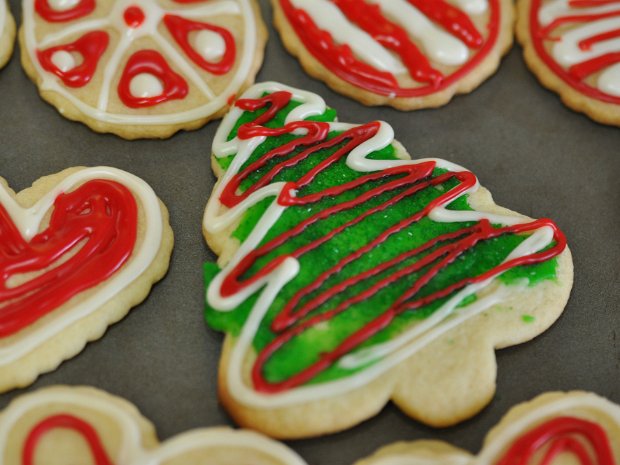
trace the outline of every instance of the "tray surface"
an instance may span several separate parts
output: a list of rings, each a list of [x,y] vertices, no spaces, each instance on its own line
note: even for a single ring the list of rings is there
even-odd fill
[[[285,51],[271,24],[271,7],[267,0],[260,1],[270,34],[266,59],[257,81],[276,80],[321,94],[329,105],[337,109],[341,121],[362,123],[379,118],[393,125],[397,137],[415,158],[438,156],[470,168],[493,194],[498,204],[533,217],[552,217],[566,233],[575,261],[575,285],[565,313],[551,329],[530,343],[498,352],[498,383],[496,399],[480,415],[458,426],[443,430],[425,428],[389,405],[378,416],[347,432],[322,438],[289,443],[312,465],[349,465],[383,445],[399,440],[440,439],[478,453],[485,435],[513,405],[550,390],[588,389],[620,403],[620,129],[599,125],[563,106],[556,95],[543,89],[523,63],[520,47],[514,46],[496,75],[471,94],[459,97],[442,109],[405,113],[385,108],[368,108],[333,92],[304,73],[295,59]],[[125,141],[113,135],[98,135],[83,125],[66,120],[38,97],[37,90],[21,70],[17,47],[11,62],[0,74],[0,120],[4,129],[0,137],[0,173],[16,191],[26,188],[39,177],[79,165],[107,165],[125,169],[145,179],[168,206],[176,241],[171,267],[166,278],[155,286],[149,298],[119,323],[109,329],[102,340],[89,344],[79,356],[62,364],[55,372],[41,376],[32,387],[0,395],[0,410],[21,393],[52,384],[92,385],[129,399],[153,422],[162,440],[192,428],[232,423],[216,399],[217,364],[223,336],[207,328],[202,316],[204,293],[201,272],[202,263],[215,258],[201,237],[202,213],[215,180],[209,162],[211,142],[219,122],[213,122],[198,131],[181,133],[165,141]],[[18,24],[21,18],[20,1],[9,0]]]

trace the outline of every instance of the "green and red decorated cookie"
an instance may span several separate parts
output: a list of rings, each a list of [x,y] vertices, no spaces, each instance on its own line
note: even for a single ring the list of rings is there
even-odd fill
[[[547,329],[561,315],[572,285],[572,262],[563,233],[551,219],[534,220],[497,206],[472,172],[442,159],[411,160],[387,123],[378,121],[361,124],[337,123],[336,113],[317,95],[275,83],[263,83],[249,89],[222,122],[214,140],[212,164],[219,179],[206,209],[203,228],[208,243],[219,256],[218,264],[206,264],[207,320],[212,327],[227,333],[219,375],[220,398],[238,422],[278,437],[306,437],[344,429],[372,416],[391,400],[412,417],[434,426],[450,425],[472,416],[490,401],[495,389],[496,364],[494,350],[527,341]]]

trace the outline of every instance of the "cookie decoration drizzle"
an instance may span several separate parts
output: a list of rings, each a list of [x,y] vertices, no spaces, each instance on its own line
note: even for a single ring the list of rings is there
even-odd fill
[[[544,394],[533,400],[513,408],[488,436],[481,452],[476,456],[437,441],[420,441],[408,443],[400,443],[385,447],[369,458],[360,461],[355,465],[403,465],[420,459],[424,464],[441,463],[493,465],[511,465],[535,463],[538,456],[544,464],[562,463],[572,458],[582,465],[616,465],[620,458],[614,446],[620,437],[620,408],[616,404],[590,393],[579,392]]]
[[[37,457],[52,456],[61,459],[65,453],[67,459],[91,459],[95,465],[160,465],[179,465],[192,460],[206,460],[223,455],[231,456],[240,463],[260,457],[260,462],[269,465],[306,465],[302,458],[283,445],[250,431],[236,431],[226,428],[206,428],[189,431],[159,445],[152,425],[140,415],[136,408],[124,400],[92,388],[81,387],[77,388],[57,386],[48,388],[17,398],[0,416],[0,458],[5,465],[36,465]],[[71,431],[73,435],[56,434]]]
[[[231,228],[241,244],[220,271],[207,267],[207,318],[216,328],[235,332],[234,347],[224,368],[228,391],[238,402],[258,408],[277,408],[328,398],[368,384],[451,329],[499,303],[511,287],[520,288],[519,279],[481,298],[474,297],[495,284],[498,277],[523,267],[549,266],[566,248],[566,238],[551,220],[531,220],[515,215],[483,213],[461,203],[480,188],[475,175],[460,167],[441,159],[408,160],[395,148],[391,126],[383,122],[355,125],[334,122],[335,115],[318,96],[274,83],[268,83],[252,87],[235,105],[218,130],[212,150],[224,171],[206,208],[203,228],[210,243],[214,235]],[[486,263],[475,271],[456,271],[460,263],[478,255],[477,263]],[[257,355],[251,366],[251,386],[243,379],[247,354],[255,351]],[[497,243],[499,254],[492,258],[480,250]],[[457,310],[468,298],[475,301]]]
[[[69,8],[54,0],[28,0],[24,5],[24,67],[38,84],[43,95],[53,93],[65,99],[70,108],[86,118],[86,123],[98,130],[115,132],[127,138],[169,135],[179,129],[195,127],[215,116],[254,74],[261,60],[264,35],[256,7],[251,0],[198,1],[189,3],[176,0],[164,3],[147,0],[80,0]],[[134,126],[133,133],[122,127],[128,125]],[[58,106],[57,98],[50,101]]]
[[[159,280],[167,270],[172,244],[172,233],[167,222],[167,213],[150,187],[142,180],[121,170],[105,167],[72,169],[49,178],[49,191],[42,191],[43,181],[16,197],[3,183],[0,188],[0,319],[0,391],[31,383],[39,373],[55,368],[61,361],[78,353],[88,341],[101,337],[106,326],[120,319],[133,306],[145,298],[153,282]],[[127,297],[134,286],[137,290],[132,298]],[[26,209],[20,202],[21,198],[30,204]],[[97,314],[94,323],[86,323]]]
[[[355,98],[354,88],[378,96],[376,103],[387,103],[391,100],[418,99],[418,106],[437,106],[440,100],[424,102],[420,99],[446,92],[454,93],[464,79],[475,73],[491,55],[502,55],[499,51],[510,39],[505,37],[512,14],[511,7],[500,0],[472,0],[453,2],[442,0],[430,2],[422,0],[274,0],[277,9],[276,24],[282,31],[284,42],[296,56],[301,53],[281,23],[286,21],[304,49],[330,73],[349,86]],[[305,68],[312,74],[313,66],[305,64]],[[476,85],[470,84],[462,91],[468,91]],[[343,85],[335,88],[342,91]]]
[[[550,1],[533,0],[530,12],[531,32],[533,42],[537,52],[546,65],[571,86],[589,97],[608,103],[620,104],[620,1],[554,0]]]

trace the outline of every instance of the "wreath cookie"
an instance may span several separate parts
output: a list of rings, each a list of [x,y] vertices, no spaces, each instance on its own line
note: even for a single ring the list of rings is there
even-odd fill
[[[227,428],[198,429],[179,435],[160,444],[152,424],[139,413],[135,406],[124,400],[93,388],[56,386],[21,396],[11,403],[0,416],[0,462],[4,465],[50,465],[62,463],[92,463],[96,465],[184,465],[195,464],[228,465],[306,465],[301,458],[283,445],[250,431],[237,431]]]
[[[262,62],[266,32],[255,0],[25,0],[23,4],[23,24],[20,34],[23,67],[38,87],[42,97],[57,108],[66,118],[83,122],[97,132],[112,132],[126,139],[168,137],[182,129],[194,129],[223,114],[234,97],[252,82]]]
[[[511,0],[273,0],[275,24],[287,49],[300,60],[305,70],[315,78],[322,80],[334,90],[368,105],[390,105],[402,111],[441,106],[449,102],[454,95],[471,92],[497,70],[501,59],[513,43],[514,8]]]
[[[533,220],[495,205],[472,172],[442,159],[411,160],[387,123],[376,121],[360,125],[337,122],[336,113],[317,95],[275,83],[263,83],[249,89],[222,122],[214,140],[212,164],[219,179],[206,208],[203,227],[206,240],[219,257],[219,264],[206,264],[207,320],[213,328],[226,332],[219,379],[221,400],[238,423],[277,437],[306,437],[345,429],[376,414],[390,399],[409,415],[432,426],[447,426],[473,416],[490,401],[495,389],[496,362],[493,350],[525,342],[546,330],[562,313],[572,285],[572,262],[564,235],[550,219]]]
[[[620,1],[548,0],[524,0],[519,2],[518,37],[523,46],[527,64],[544,86],[558,93],[566,105],[575,110],[584,113],[596,121],[606,124],[620,126]]]
[[[0,0],[0,68],[4,67],[11,57],[13,51],[15,36],[15,23],[8,7],[8,4],[6,0]]]
[[[88,342],[102,337],[107,327],[123,318],[131,308],[145,299],[154,283],[163,277],[168,268],[173,240],[166,209],[149,186],[142,180],[126,172],[114,168],[98,167],[94,168],[74,168],[40,179],[30,188],[15,194],[0,177],[0,392],[32,383],[39,374],[53,370],[63,361],[78,354]]]
[[[359,461],[354,465],[406,465],[410,464],[439,465],[531,465],[538,463],[558,465],[576,464],[614,465],[620,462],[620,407],[605,399],[586,392],[544,394],[533,400],[513,408],[488,435],[481,452],[476,456],[441,441],[430,441],[402,442],[385,447],[369,458]]]

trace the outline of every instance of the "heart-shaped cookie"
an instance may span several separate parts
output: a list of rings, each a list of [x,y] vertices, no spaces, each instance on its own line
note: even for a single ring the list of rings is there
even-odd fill
[[[15,38],[15,23],[8,7],[7,0],[0,0],[0,69],[7,63],[11,56],[13,49]]]
[[[480,453],[476,456],[441,441],[418,441],[409,443],[403,442],[384,447],[369,458],[359,461],[355,465],[531,465],[538,463],[548,465],[615,465],[620,463],[620,406],[593,394],[582,392],[544,394],[531,401],[514,407],[488,435]]]
[[[375,121],[359,125],[341,123],[318,95],[274,83],[263,83],[248,90],[222,122],[213,144],[213,165],[219,179],[206,209],[203,227],[207,241],[220,256],[218,264],[206,265],[208,323],[227,334],[220,371],[220,397],[238,422],[278,437],[300,437],[326,433],[349,427],[377,413],[391,399],[410,416],[435,426],[451,425],[473,415],[489,402],[494,392],[496,367],[494,350],[527,341],[547,329],[563,311],[572,285],[572,263],[564,235],[550,219],[533,220],[495,205],[472,172],[443,159],[411,160],[387,123]]]
[[[108,167],[74,168],[38,180],[31,188],[14,195],[5,182],[0,182],[0,392],[29,384],[41,373],[55,369],[62,361],[79,353],[87,342],[101,337],[108,326],[124,317],[130,309],[146,298],[153,283],[162,278],[168,267],[173,240],[167,211],[148,184],[127,172]]]
[[[56,386],[21,396],[11,403],[0,416],[0,462],[4,465],[58,465],[90,463],[99,465],[306,465],[301,458],[283,445],[250,431],[237,431],[227,428],[198,429],[182,434],[159,445],[153,425],[139,413],[135,406],[124,400],[93,388]]]

